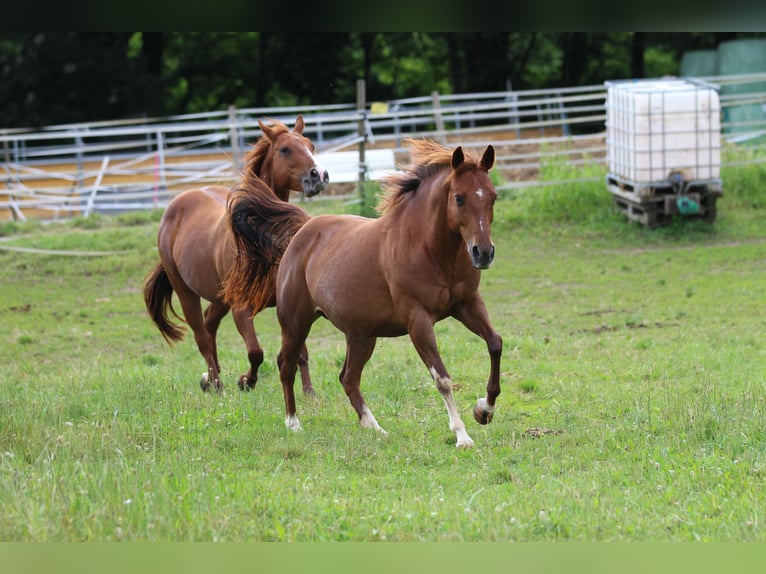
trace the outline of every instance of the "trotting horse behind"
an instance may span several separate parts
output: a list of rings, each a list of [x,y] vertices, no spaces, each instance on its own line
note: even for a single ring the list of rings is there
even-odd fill
[[[171,320],[170,313],[187,323],[192,328],[197,346],[207,365],[199,385],[206,391],[212,385],[220,393],[223,389],[217,351],[216,335],[221,321],[231,307],[223,299],[223,284],[235,260],[236,250],[226,205],[231,190],[221,185],[184,191],[170,201],[161,219],[158,235],[159,262],[147,276],[144,285],[144,301],[150,316],[168,343],[179,341],[184,337],[185,327]],[[308,197],[323,191],[329,180],[328,173],[316,163],[313,142],[303,135],[304,123],[302,116],[298,115],[292,132],[282,122],[274,121],[270,125],[258,120],[263,134],[245,158],[245,166],[236,193],[242,196],[263,193],[277,197],[281,203],[287,203],[291,190],[301,191]],[[253,324],[253,311],[246,306],[232,310],[234,322],[246,345],[250,368],[237,382],[242,390],[253,389],[257,380],[257,371],[263,360],[263,351],[258,341]],[[301,374],[305,393],[313,392],[304,348],[301,361]],[[173,291],[177,295],[183,314],[183,320],[172,306]],[[267,297],[273,298],[273,286],[266,285]],[[202,314],[201,299],[210,303]]]
[[[481,270],[489,268],[496,253],[490,234],[496,192],[489,176],[495,158],[493,146],[488,146],[480,157],[466,154],[461,145],[452,149],[424,140],[409,140],[411,164],[407,171],[394,173],[381,180],[386,192],[380,203],[378,219],[344,215],[319,215],[311,218],[297,206],[277,201],[267,194],[234,193],[230,200],[231,221],[240,254],[225,291],[231,303],[260,309],[267,301],[244,297],[238,286],[275,273],[277,314],[283,334],[278,362],[286,409],[286,427],[300,431],[293,386],[301,350],[316,318],[324,316],[346,336],[346,355],[339,379],[363,426],[383,431],[360,393],[361,374],[374,349],[377,338],[408,335],[442,395],[458,447],[473,447],[452,394],[453,382],[437,349],[434,323],[452,316],[486,341],[490,359],[490,371],[486,391],[473,410],[474,417],[481,425],[491,422],[500,388],[499,382],[502,339],[491,326],[486,306],[478,290]]]

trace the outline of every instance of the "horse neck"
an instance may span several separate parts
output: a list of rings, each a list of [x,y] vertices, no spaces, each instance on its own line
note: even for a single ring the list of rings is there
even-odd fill
[[[272,190],[282,201],[289,201],[290,191],[289,186],[285,187],[280,187],[276,186],[273,175],[271,155],[267,153],[261,166],[259,172],[255,172]]]
[[[443,187],[446,174],[433,180],[429,189],[425,190],[423,184],[407,207],[407,220],[405,224],[412,229],[418,230],[429,251],[438,261],[445,270],[454,268],[455,262],[461,251],[465,251],[462,237],[449,229],[446,220],[447,201],[449,200],[449,195]]]

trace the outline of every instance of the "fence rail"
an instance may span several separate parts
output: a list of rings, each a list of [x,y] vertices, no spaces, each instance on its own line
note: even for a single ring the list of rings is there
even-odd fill
[[[505,189],[542,184],[535,179],[542,161],[561,159],[573,165],[605,159],[606,86],[599,85],[571,88],[444,95],[435,92],[427,96],[390,101],[314,106],[231,109],[195,114],[59,125],[36,129],[0,129],[0,218],[48,217],[164,206],[177,193],[192,186],[235,183],[242,154],[261,134],[257,120],[272,117],[291,126],[299,112],[305,118],[305,134],[312,138],[321,154],[340,152],[352,163],[340,172],[358,174],[358,160],[347,152],[362,149],[390,148],[399,154],[405,137],[421,137],[481,147],[492,142],[498,149],[496,168],[506,177]],[[701,78],[720,87],[723,141],[737,144],[766,136],[766,73]],[[766,161],[766,153],[759,148],[752,161]],[[744,121],[734,110],[751,110]]]

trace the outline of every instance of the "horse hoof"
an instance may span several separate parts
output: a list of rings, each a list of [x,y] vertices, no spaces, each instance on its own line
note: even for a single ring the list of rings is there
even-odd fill
[[[305,396],[314,397],[316,396],[315,390],[314,390],[313,386],[305,386],[307,387],[303,387],[303,392]]]
[[[473,410],[473,414],[475,419],[479,424],[484,425],[488,424],[492,421],[494,413],[481,407],[482,406],[477,405]]]
[[[296,415],[287,416],[285,422],[286,428],[291,431],[296,432],[300,432],[303,430],[300,422]]]
[[[208,373],[204,373],[201,378],[199,383],[201,388],[203,392],[208,392],[210,388],[209,378]]]
[[[241,391],[248,392],[256,387],[256,380],[251,379],[246,375],[244,375],[239,378],[238,385]]]
[[[466,434],[462,432],[462,436],[458,436],[456,444],[456,447],[460,449],[466,449],[474,447],[474,441]]]

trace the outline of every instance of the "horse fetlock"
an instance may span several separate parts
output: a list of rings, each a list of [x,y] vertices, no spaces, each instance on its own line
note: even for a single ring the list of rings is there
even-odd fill
[[[370,428],[375,430],[379,432],[384,435],[388,434],[379,424],[369,409],[365,406],[360,417],[360,425],[364,428]]]
[[[202,376],[199,383],[202,390],[203,391],[205,392],[209,391],[210,387],[209,376],[208,372],[204,372]]]

